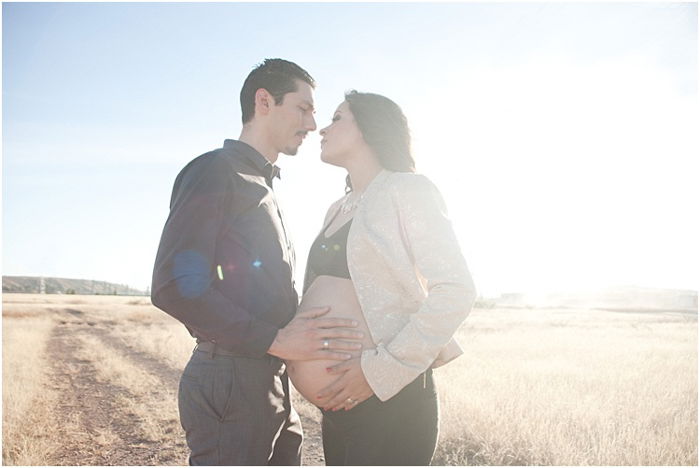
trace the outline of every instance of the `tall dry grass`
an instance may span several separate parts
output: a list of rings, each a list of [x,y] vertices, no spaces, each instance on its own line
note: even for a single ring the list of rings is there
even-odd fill
[[[174,369],[183,369],[190,358],[196,342],[183,325],[172,319],[163,320],[164,313],[159,311],[152,311],[148,314],[140,312],[128,315],[127,319],[131,322],[117,324],[112,330],[112,335],[118,338],[128,347],[148,354],[162,361]]]
[[[436,372],[441,398],[442,415],[440,444],[435,459],[436,464],[455,465],[480,464],[493,465],[697,465],[697,317],[677,314],[625,314],[595,311],[475,310],[460,334],[466,353],[460,359]]]
[[[697,465],[697,315],[605,312],[596,310],[549,310],[475,309],[458,334],[466,354],[435,373],[441,397],[441,434],[434,465]],[[3,463],[8,464],[46,464],[53,447],[62,444],[50,416],[58,398],[46,378],[47,357],[42,354],[53,323],[81,331],[78,357],[96,368],[98,382],[125,389],[124,395],[113,395],[116,409],[131,420],[140,437],[156,446],[182,440],[182,434],[162,429],[167,426],[178,430],[174,374],[185,365],[195,343],[183,326],[140,299],[115,297],[3,295]],[[127,442],[108,427],[98,426],[89,438],[105,451]],[[297,409],[305,418],[307,435],[318,430],[319,411],[296,396]],[[76,414],[74,421],[62,421],[76,433],[84,423]],[[320,450],[318,438],[309,437],[306,444],[317,444],[311,449]]]
[[[53,438],[55,426],[51,420],[45,417],[54,405],[56,396],[50,389],[47,372],[47,363],[44,351],[49,338],[53,322],[49,317],[38,317],[30,314],[21,320],[4,319],[2,329],[2,344],[3,358],[2,391],[3,409],[2,416],[3,438],[3,464],[14,465],[43,465],[48,457],[56,448],[59,442]]]

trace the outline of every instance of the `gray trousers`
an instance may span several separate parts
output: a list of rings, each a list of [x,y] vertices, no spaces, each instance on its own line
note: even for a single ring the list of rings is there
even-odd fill
[[[189,465],[300,465],[302,438],[301,422],[295,410],[291,406],[288,379],[283,362],[269,355],[261,359],[218,355],[195,350],[183,373],[180,383],[178,400],[181,424],[186,433],[187,444],[191,452],[189,460]]]

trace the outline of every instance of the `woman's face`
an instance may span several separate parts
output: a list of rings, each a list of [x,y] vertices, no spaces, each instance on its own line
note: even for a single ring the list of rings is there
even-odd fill
[[[358,151],[367,146],[351,112],[347,101],[343,101],[338,107],[334,114],[330,125],[320,130],[322,138],[321,143],[321,160],[330,164],[347,168],[348,163]]]

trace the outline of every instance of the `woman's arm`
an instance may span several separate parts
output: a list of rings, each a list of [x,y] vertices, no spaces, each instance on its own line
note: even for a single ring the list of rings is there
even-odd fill
[[[476,296],[475,287],[446,212],[445,204],[439,192],[432,182],[424,176],[412,174],[394,174],[396,179],[393,187],[394,207],[398,212],[404,235],[404,243],[408,253],[413,259],[417,274],[427,289],[427,296],[416,313],[410,315],[408,322],[390,342],[378,345],[375,349],[364,351],[361,358],[362,370],[368,383],[380,400],[385,401],[393,396],[429,367],[442,349],[450,340],[470,311]]]

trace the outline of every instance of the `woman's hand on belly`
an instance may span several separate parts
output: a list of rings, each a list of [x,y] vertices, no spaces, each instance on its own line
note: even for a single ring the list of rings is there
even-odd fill
[[[310,337],[307,346],[314,344],[320,351],[334,349],[348,354],[348,358],[357,358],[361,355],[362,349],[371,349],[375,346],[363,315],[352,281],[348,279],[322,275],[315,279],[304,294],[296,316],[305,314],[307,310],[325,306],[330,307],[330,311],[323,317],[327,319],[335,319],[354,320],[359,324],[354,333],[363,333],[365,337],[351,339],[324,334],[314,337]],[[313,360],[305,359],[286,359],[289,377],[297,390],[307,399],[317,406],[321,406],[321,401],[317,397],[319,392],[325,389],[341,377],[344,372],[334,375],[328,372],[326,368],[332,368],[343,360],[328,353]],[[359,395],[350,397],[357,399]]]
[[[362,371],[359,357],[340,363],[328,368],[329,375],[338,375],[338,379],[320,391],[317,396],[320,406],[325,410],[331,410],[336,411],[342,409],[348,410],[372,396],[374,393],[368,383]]]

